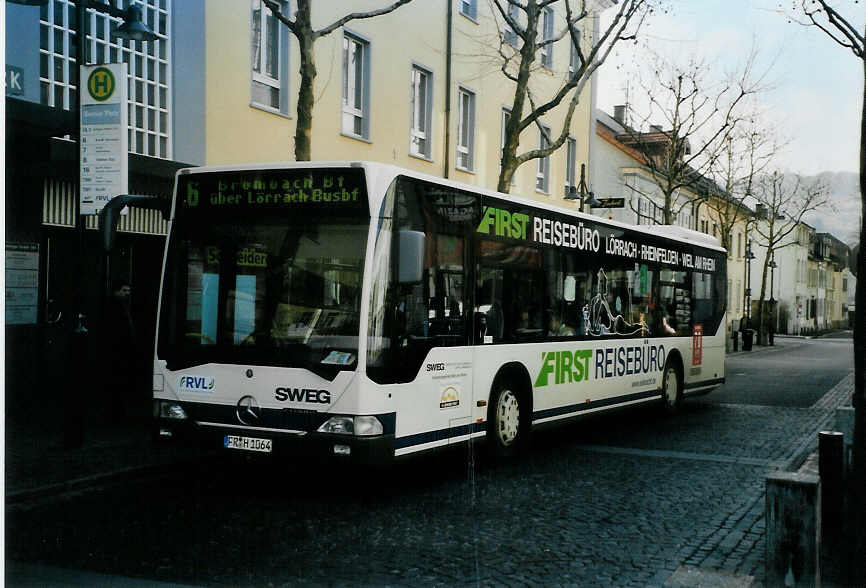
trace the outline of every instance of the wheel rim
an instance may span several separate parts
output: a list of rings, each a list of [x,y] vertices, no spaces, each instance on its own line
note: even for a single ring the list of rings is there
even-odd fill
[[[672,408],[676,406],[679,398],[679,381],[678,381],[676,369],[671,367],[665,371],[664,389],[665,397],[665,401],[668,407]]]
[[[519,430],[519,402],[517,397],[511,390],[503,390],[499,397],[496,415],[496,431],[499,442],[503,446],[510,446],[515,440]]]

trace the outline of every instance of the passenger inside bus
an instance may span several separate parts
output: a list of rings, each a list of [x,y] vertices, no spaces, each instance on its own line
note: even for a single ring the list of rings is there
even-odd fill
[[[550,315],[549,331],[547,335],[558,337],[571,337],[575,336],[575,332],[573,328],[562,322],[562,318],[561,314],[558,310],[552,309],[549,311]]]
[[[666,310],[662,317],[662,323],[665,334],[676,335],[676,324],[675,313],[673,309],[672,305],[668,305]]]

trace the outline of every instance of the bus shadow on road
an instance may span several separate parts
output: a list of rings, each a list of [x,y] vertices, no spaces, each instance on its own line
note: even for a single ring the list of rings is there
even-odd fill
[[[343,504],[391,501],[404,496],[420,495],[437,488],[449,487],[469,481],[506,479],[537,471],[540,465],[568,459],[586,445],[641,446],[636,440],[675,436],[688,429],[691,421],[705,419],[707,412],[718,408],[711,404],[692,400],[683,403],[678,414],[668,415],[660,404],[644,405],[596,415],[588,415],[565,425],[534,431],[527,447],[507,459],[490,456],[483,438],[423,455],[406,458],[384,466],[365,466],[331,461],[289,460],[220,454],[211,455],[193,471],[184,471],[183,476],[196,478],[199,491],[209,494],[279,502],[287,499],[286,489],[303,487],[305,491],[291,493],[292,502],[338,501]]]

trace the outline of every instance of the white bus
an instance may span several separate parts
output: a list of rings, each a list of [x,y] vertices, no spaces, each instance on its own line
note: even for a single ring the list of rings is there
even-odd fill
[[[484,437],[495,454],[510,454],[522,446],[533,428],[619,407],[660,401],[674,411],[684,396],[708,392],[724,382],[726,253],[712,237],[682,228],[629,226],[534,201],[375,163],[303,163],[186,169],[178,172],[162,279],[153,385],[155,432],[160,438],[196,438],[207,445],[233,451],[319,455],[362,462],[378,462]]]

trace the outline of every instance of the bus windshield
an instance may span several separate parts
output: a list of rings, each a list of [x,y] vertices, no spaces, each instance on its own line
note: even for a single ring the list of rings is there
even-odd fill
[[[197,206],[179,206],[170,241],[159,338],[159,356],[175,368],[211,362],[305,368],[330,378],[341,369],[353,369],[357,360],[361,286],[369,215],[358,206],[335,206],[326,212],[317,206],[274,206],[272,202],[265,208],[236,202],[226,208],[210,197],[214,191],[224,198],[249,195],[219,189],[232,183],[226,179],[201,181],[194,176],[180,185],[177,194],[196,193]]]

